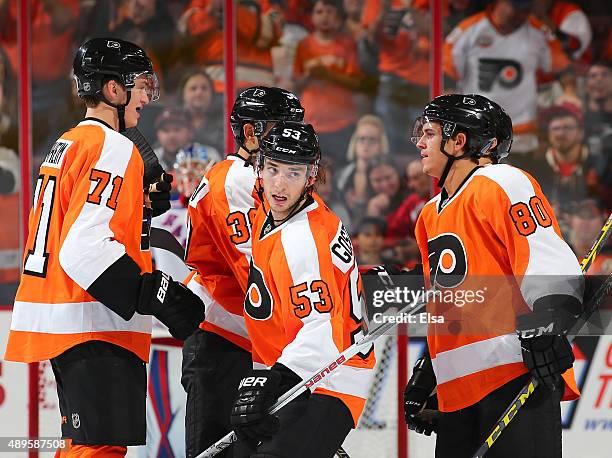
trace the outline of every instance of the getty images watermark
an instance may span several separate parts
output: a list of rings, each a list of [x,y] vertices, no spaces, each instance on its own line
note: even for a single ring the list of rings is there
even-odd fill
[[[426,313],[423,308],[419,314],[413,314],[415,309],[426,303],[446,304],[461,308],[469,304],[482,304],[485,300],[486,287],[476,290],[447,289],[443,290],[425,290],[425,288],[415,289],[397,286],[399,287],[389,287],[372,291],[370,304],[377,310],[371,316],[372,321],[377,324],[391,323],[424,324],[439,324],[445,322],[444,316]],[[393,314],[384,314],[392,309],[396,309]],[[410,310],[402,310],[409,306]]]

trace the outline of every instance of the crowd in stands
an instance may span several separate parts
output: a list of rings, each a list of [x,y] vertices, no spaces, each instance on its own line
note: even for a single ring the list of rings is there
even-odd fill
[[[276,85],[297,92],[306,111],[306,121],[313,124],[320,137],[328,182],[319,184],[319,191],[353,234],[361,263],[395,262],[410,266],[418,256],[413,237],[414,224],[424,203],[437,191],[420,169],[419,152],[410,141],[413,122],[430,98],[431,16],[430,0],[236,0],[236,79],[239,88],[255,85]],[[557,0],[442,0],[444,41],[443,58],[445,91],[477,92],[499,102],[513,118],[515,140],[508,161],[535,175],[557,211],[561,228],[580,257],[612,208],[612,20],[608,0],[565,1]],[[223,64],[224,0],[31,0],[33,154],[35,170],[59,133],[77,122],[85,110],[76,97],[70,71],[75,48],[90,36],[110,36],[137,42],[151,55],[162,86],[161,100],[144,108],[139,126],[168,168],[172,168],[178,152],[189,148],[215,161],[225,152],[223,141],[226,125],[222,102],[225,80]],[[0,0],[0,145],[17,152],[17,77],[18,73],[17,0]]]

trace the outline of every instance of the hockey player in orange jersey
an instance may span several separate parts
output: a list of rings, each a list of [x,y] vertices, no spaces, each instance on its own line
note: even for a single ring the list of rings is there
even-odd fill
[[[182,383],[187,393],[186,426],[186,455],[193,458],[231,430],[229,417],[237,386],[241,379],[252,369],[251,346],[242,314],[251,254],[252,219],[260,200],[255,191],[256,175],[251,164],[252,156],[259,150],[259,139],[277,122],[283,120],[303,121],[304,111],[297,97],[290,92],[276,87],[252,87],[240,92],[234,104],[230,119],[238,150],[212,168],[203,179],[190,200],[188,208],[190,229],[185,261],[195,270],[187,285],[206,303],[207,320],[185,343],[183,350],[183,368]],[[231,448],[224,455],[233,454]]]
[[[423,207],[415,232],[423,263],[426,283],[439,289],[456,289],[474,285],[483,275],[499,279],[496,285],[511,293],[502,298],[493,288],[487,300],[452,308],[448,316],[461,317],[462,332],[452,332],[451,326],[431,325],[428,331],[429,354],[416,369],[406,391],[405,413],[409,420],[422,409],[428,397],[435,389],[440,412],[437,426],[436,457],[471,457],[485,439],[500,415],[531,375],[537,377],[541,386],[488,452],[487,457],[561,457],[560,400],[577,398],[578,393],[571,369],[574,356],[565,334],[580,311],[583,295],[583,280],[577,260],[561,236],[553,211],[536,181],[525,171],[503,164],[479,166],[479,158],[491,155],[493,163],[508,153],[507,119],[497,106],[483,96],[454,94],[438,97],[428,104],[415,125],[414,140],[421,152],[423,169],[430,176],[438,178],[442,191]],[[428,310],[443,310],[436,302],[428,304]],[[531,331],[540,327],[549,329],[541,336]]]
[[[256,166],[260,179],[258,183],[265,199],[255,218],[252,231],[253,241],[252,256],[246,297],[244,301],[244,317],[251,342],[254,362],[268,368],[254,370],[241,381],[231,416],[232,425],[242,443],[251,444],[251,450],[243,456],[287,456],[287,450],[295,458],[318,457],[332,457],[351,429],[355,427],[364,405],[374,362],[373,347],[339,367],[336,373],[323,381],[313,392],[307,391],[279,411],[277,416],[268,414],[268,410],[278,397],[303,379],[308,379],[319,369],[358,339],[361,333],[361,281],[349,235],[339,219],[312,190],[317,178],[320,150],[314,129],[308,124],[283,122],[277,124],[263,141]]]
[[[159,271],[152,272],[148,230],[151,216],[169,209],[167,199],[150,198],[150,205],[145,206],[143,161],[134,143],[119,132],[137,125],[140,109],[158,97],[159,90],[150,59],[140,47],[124,40],[97,38],[84,43],[78,50],[74,62],[74,73],[79,97],[83,98],[87,107],[86,117],[77,126],[62,134],[42,163],[29,219],[29,233],[23,259],[23,270],[15,301],[5,359],[29,363],[50,359],[56,380],[62,421],[62,436],[72,444],[57,456],[125,456],[128,446],[145,444],[146,367],[151,340],[151,314],[163,322],[175,338],[186,339],[204,318],[204,305],[191,291]],[[169,182],[161,176],[155,187],[169,192]]]

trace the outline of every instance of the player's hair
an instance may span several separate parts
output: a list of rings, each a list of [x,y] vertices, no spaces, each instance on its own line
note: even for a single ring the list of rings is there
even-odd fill
[[[102,98],[98,95],[92,95],[88,94],[81,97],[87,108],[95,108],[102,102]],[[126,89],[116,77],[108,76],[103,76],[101,84],[102,89],[109,81],[114,81],[123,88]]]

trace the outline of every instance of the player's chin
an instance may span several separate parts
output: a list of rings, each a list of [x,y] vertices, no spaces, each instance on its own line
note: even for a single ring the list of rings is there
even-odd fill
[[[130,116],[125,118],[125,122],[126,128],[132,128],[137,127],[138,121],[136,117],[132,117]]]

